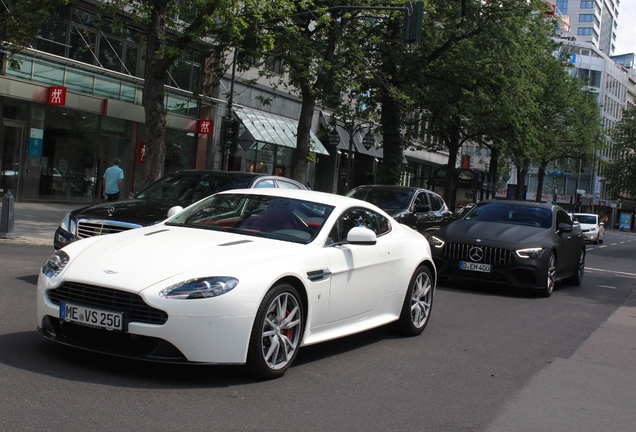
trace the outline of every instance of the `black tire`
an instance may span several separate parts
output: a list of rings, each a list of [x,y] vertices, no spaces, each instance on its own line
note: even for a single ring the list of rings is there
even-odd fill
[[[566,279],[565,282],[570,285],[576,286],[580,286],[582,282],[584,274],[585,262],[585,248],[583,248],[580,254],[579,259],[577,266],[576,273],[572,276]]]
[[[280,284],[271,288],[265,296],[257,312],[250,339],[247,360],[247,367],[253,376],[263,379],[272,379],[282,377],[292,364],[298,352],[302,337],[304,325],[304,312],[300,296],[296,288],[288,284]]]
[[[556,255],[552,251],[548,260],[548,265],[546,269],[546,275],[540,290],[540,295],[543,297],[550,297],[554,289],[555,282],[556,262]]]
[[[432,274],[429,268],[424,265],[420,265],[414,273],[409,283],[398,323],[398,330],[403,334],[409,336],[415,336],[421,334],[429,321],[433,302],[434,288]]]

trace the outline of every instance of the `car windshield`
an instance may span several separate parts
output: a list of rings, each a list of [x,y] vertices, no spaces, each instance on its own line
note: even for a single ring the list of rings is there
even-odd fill
[[[218,192],[234,189],[248,188],[253,180],[254,176],[229,176],[222,173],[198,172],[183,172],[167,176],[143,190],[135,197],[139,199],[170,201],[180,202],[186,205],[190,204]]]
[[[575,215],[574,217],[579,223],[588,224],[596,224],[597,220],[596,215]]]
[[[507,223],[531,226],[545,228],[550,228],[552,224],[552,213],[550,209],[527,206],[520,204],[512,204],[511,203],[485,203],[475,206],[464,218],[464,220],[494,222]]]
[[[252,194],[219,194],[195,204],[166,222],[167,225],[224,231],[247,235],[258,236],[306,244],[312,241],[319,233],[334,207],[319,203],[289,198]]]
[[[407,190],[392,189],[370,188],[357,188],[348,193],[347,196],[369,202],[383,209],[404,209],[409,207],[415,191]]]

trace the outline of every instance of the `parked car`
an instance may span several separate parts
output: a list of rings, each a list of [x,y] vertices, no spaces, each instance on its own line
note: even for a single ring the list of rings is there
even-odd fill
[[[156,361],[223,364],[246,364],[256,376],[267,379],[282,376],[294,360],[300,347],[349,335],[394,322],[402,334],[419,335],[429,322],[435,287],[435,270],[427,239],[412,230],[393,221],[386,213],[371,204],[332,194],[288,189],[246,189],[221,192],[196,203],[162,223],[107,236],[97,236],[70,244],[49,257],[39,275],[37,294],[37,318],[40,333],[48,339],[79,348],[119,356]]]
[[[306,190],[305,186],[294,180],[283,177],[262,174],[242,172],[230,172],[211,170],[185,170],[166,176],[135,194],[129,199],[92,205],[72,211],[66,215],[54,234],[54,248],[59,249],[76,240],[99,235],[110,234],[154,224],[166,220],[169,208],[176,206],[185,207],[201,199],[220,191],[243,188],[281,188]]]
[[[429,235],[431,231],[435,231],[451,222],[451,213],[441,196],[429,190],[414,187],[383,185],[366,185],[357,187],[348,192],[347,196],[369,202],[381,208],[400,223],[407,225],[425,235]]]
[[[555,205],[521,201],[490,200],[480,202],[463,218],[441,229],[430,238],[434,258],[440,279],[449,277],[485,281],[517,287],[537,289],[542,296],[550,297],[557,281],[564,279],[572,285],[580,285],[584,274],[586,248],[583,236],[565,210]]]
[[[575,213],[571,216],[580,224],[581,229],[586,241],[592,242],[596,244],[603,243],[604,233],[605,228],[603,222],[601,222],[599,215],[584,213]]]

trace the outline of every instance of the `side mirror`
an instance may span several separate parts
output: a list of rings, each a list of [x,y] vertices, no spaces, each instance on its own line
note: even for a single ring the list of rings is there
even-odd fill
[[[558,228],[558,231],[562,233],[567,233],[572,232],[573,228],[573,226],[566,223],[560,223],[557,228]]]
[[[425,213],[430,211],[430,205],[426,204],[422,204],[415,207],[415,213]]]
[[[171,207],[168,211],[167,216],[169,218],[177,214],[183,210],[183,207],[179,206],[173,206],[175,207]]]
[[[347,241],[349,244],[360,245],[375,245],[377,241],[377,237],[375,232],[365,227],[354,227],[348,232],[347,237]]]

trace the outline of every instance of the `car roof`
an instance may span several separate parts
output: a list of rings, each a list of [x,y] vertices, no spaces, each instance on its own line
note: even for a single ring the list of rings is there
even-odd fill
[[[362,206],[376,209],[377,207],[370,203],[353,198],[340,195],[316,191],[306,190],[301,190],[278,188],[260,188],[256,189],[238,189],[223,191],[215,195],[224,194],[246,194],[285,197],[302,200],[311,201],[322,204],[347,207],[356,206]]]
[[[507,204],[518,205],[522,205],[539,208],[550,209],[561,208],[560,206],[548,203],[540,203],[533,201],[516,200],[498,199],[492,199],[488,200],[484,200],[477,204],[494,203]]]
[[[416,191],[425,190],[429,192],[433,192],[427,190],[423,188],[411,186],[393,185],[360,185],[351,190],[360,189],[381,189],[401,191]]]

